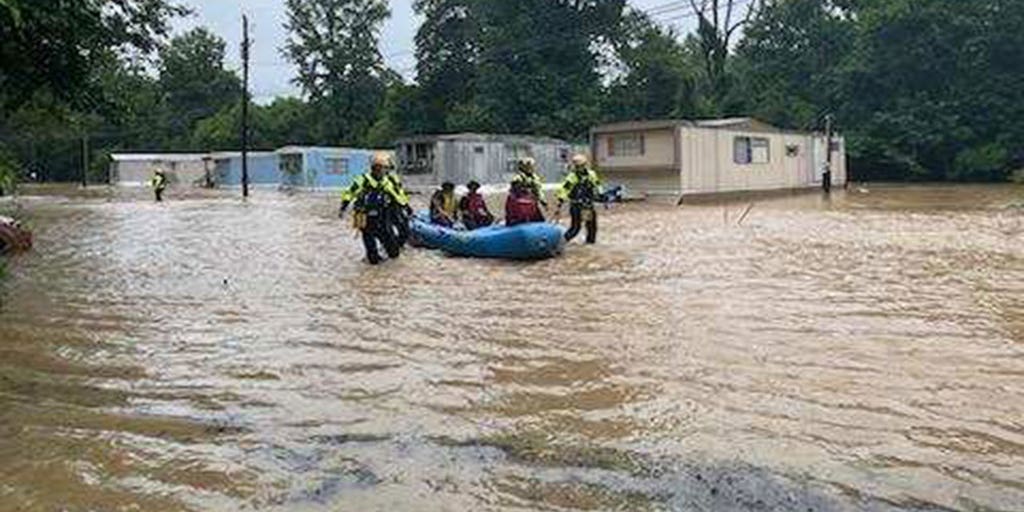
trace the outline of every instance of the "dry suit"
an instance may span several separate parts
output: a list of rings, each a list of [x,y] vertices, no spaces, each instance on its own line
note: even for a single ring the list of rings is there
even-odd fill
[[[410,198],[402,183],[401,179],[397,174],[389,172],[385,178],[390,181],[396,195],[396,200],[390,209],[391,223],[395,233],[395,237],[400,246],[404,246],[408,240],[409,236],[409,224],[412,214],[412,210],[410,206]]]
[[[378,243],[382,246],[390,259],[397,259],[400,255],[400,245],[396,237],[392,222],[394,205],[401,202],[402,198],[395,189],[390,179],[384,176],[379,179],[368,173],[356,178],[352,185],[342,194],[342,213],[350,204],[354,204],[355,213],[353,217],[354,228],[360,229],[368,263],[372,265],[379,264],[382,260],[378,247]]]
[[[570,205],[571,225],[565,236],[567,241],[574,239],[585,225],[587,233],[586,240],[588,244],[596,243],[598,225],[595,205],[600,195],[601,181],[597,173],[591,169],[585,167],[584,171],[574,170],[570,172],[563,182],[557,194],[560,208],[562,203],[568,201]]]
[[[157,173],[151,178],[150,183],[153,188],[155,196],[155,200],[158,202],[162,202],[163,198],[163,194],[166,189],[168,184],[168,180],[165,174],[161,173]]]

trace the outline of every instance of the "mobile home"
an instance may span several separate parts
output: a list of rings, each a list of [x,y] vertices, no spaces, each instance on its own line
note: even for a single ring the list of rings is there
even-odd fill
[[[740,192],[811,188],[822,186],[823,172],[826,167],[826,137],[819,133],[785,131],[752,118],[735,118],[712,120],[674,120],[631,122],[598,126],[591,130],[591,151],[595,162],[606,181],[623,184],[633,193],[680,196]],[[832,183],[840,185],[846,183],[847,173],[844,139],[834,136],[832,143]]]
[[[312,147],[288,146],[278,150],[281,183],[287,186],[312,189],[323,188],[343,188],[349,186],[356,177],[368,170],[375,151],[366,149],[327,147]]]
[[[110,157],[108,176],[110,184],[128,186],[137,186],[147,183],[152,177],[155,170],[163,170],[171,184],[182,184],[189,185],[203,182],[206,175],[207,167],[210,163],[206,154],[182,153],[112,153]]]
[[[278,156],[275,152],[257,151],[247,153],[249,184],[258,186],[279,185],[281,181],[279,171]],[[213,184],[219,186],[240,186],[242,182],[242,156],[240,152],[221,152],[209,154],[214,163]]]
[[[564,141],[552,138],[515,135],[507,135],[465,133],[463,134],[422,136],[402,139],[396,143],[396,163],[407,184],[412,187],[435,186],[447,180],[461,185],[473,179],[483,184],[506,183],[515,173],[515,163],[519,158],[532,157],[537,161],[538,171],[548,182],[560,179],[571,156],[572,146]]]

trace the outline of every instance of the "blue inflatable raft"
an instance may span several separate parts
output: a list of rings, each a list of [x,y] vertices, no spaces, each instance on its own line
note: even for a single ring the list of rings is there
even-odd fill
[[[472,231],[458,230],[435,225],[422,215],[417,215],[410,222],[410,241],[413,245],[434,249],[439,249],[451,255],[467,257],[520,260],[536,260],[549,258],[559,255],[563,250],[565,243],[564,235],[565,229],[557,225],[546,223],[534,223],[518,225],[513,227],[493,226]]]

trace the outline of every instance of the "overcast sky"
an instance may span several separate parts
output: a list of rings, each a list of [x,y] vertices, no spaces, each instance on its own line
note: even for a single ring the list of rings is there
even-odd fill
[[[297,89],[289,82],[294,76],[294,69],[282,57],[279,49],[287,36],[283,26],[286,19],[285,0],[181,0],[195,11],[191,17],[175,23],[176,33],[201,25],[210,28],[228,42],[228,65],[233,69],[240,69],[239,44],[241,37],[241,16],[243,12],[250,16],[253,42],[252,92],[257,101],[266,102],[276,96],[297,94]],[[392,17],[385,25],[381,40],[381,50],[388,64],[408,78],[413,78],[415,61],[413,40],[419,21],[412,11],[412,0],[390,0]],[[670,2],[666,0],[629,0],[634,6],[657,13],[656,19],[683,28],[691,18],[686,17],[686,1]]]

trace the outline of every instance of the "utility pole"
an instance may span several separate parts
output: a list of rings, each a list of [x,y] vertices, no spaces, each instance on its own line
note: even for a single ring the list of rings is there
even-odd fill
[[[832,151],[833,129],[833,116],[831,113],[826,115],[826,128],[825,132],[826,136],[826,163],[823,175],[822,186],[825,194],[831,194],[832,178]]]
[[[81,183],[84,189],[88,187],[89,152],[89,143],[87,134],[83,134],[81,141],[82,161]]]
[[[243,71],[242,110],[242,148],[241,152],[242,158],[242,177],[243,197],[248,199],[249,193],[248,158],[249,136],[249,94],[248,90],[249,76],[250,43],[247,16],[243,14],[243,35],[241,53],[242,51]]]

